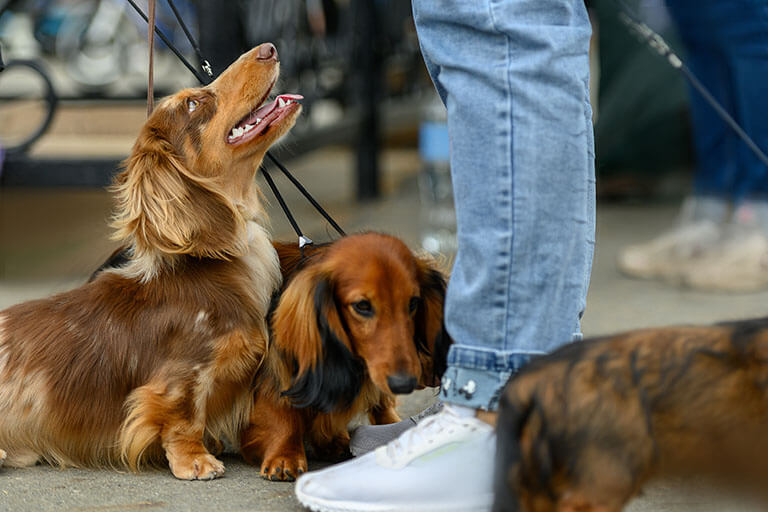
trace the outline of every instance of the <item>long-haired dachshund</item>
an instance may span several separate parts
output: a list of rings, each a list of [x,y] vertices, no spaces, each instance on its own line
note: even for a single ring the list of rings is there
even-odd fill
[[[410,393],[414,388],[438,385],[450,340],[443,326],[443,306],[446,286],[444,276],[431,261],[417,257],[397,238],[380,234],[368,233],[345,237],[329,245],[305,248],[303,258],[296,246],[277,244],[277,248],[285,278],[285,285],[271,319],[273,342],[267,360],[257,376],[254,404],[250,418],[251,425],[241,436],[241,451],[248,460],[261,462],[261,476],[273,480],[292,480],[308,468],[304,442],[319,456],[337,456],[348,449],[349,439],[347,424],[358,415],[367,413],[372,424],[382,424],[400,421],[394,409],[396,393]]]
[[[206,440],[230,437],[235,444],[240,430],[247,424],[253,402],[251,385],[268,346],[267,316],[270,300],[281,284],[279,260],[263,224],[265,220],[254,175],[268,147],[292,127],[301,109],[296,95],[283,95],[265,104],[280,71],[275,47],[267,42],[243,55],[209,86],[182,91],[164,100],[147,120],[113,188],[117,201],[115,220],[116,237],[127,249],[128,261],[118,268],[105,268],[83,287],[50,298],[23,303],[0,312],[0,446],[7,451],[6,465],[27,466],[42,460],[58,465],[125,466],[135,469],[145,462],[168,462],[174,475],[182,479],[212,479],[224,473],[224,465],[206,450]]]
[[[495,511],[555,512],[618,512],[652,477],[702,475],[755,484],[765,492],[768,460],[768,318],[710,326],[649,329],[569,345],[536,360],[511,379],[502,399],[497,427],[498,443]]]

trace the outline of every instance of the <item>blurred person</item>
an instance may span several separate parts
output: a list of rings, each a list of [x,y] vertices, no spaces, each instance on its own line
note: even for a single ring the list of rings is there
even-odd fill
[[[723,291],[752,291],[768,287],[768,169],[696,90],[689,93],[696,162],[692,193],[684,202],[675,226],[649,242],[627,247],[619,254],[618,267],[627,275],[643,278],[658,278],[700,289]],[[764,94],[768,79],[768,3],[757,0],[731,0],[727,2],[712,0],[667,0],[667,4],[687,50],[687,65],[713,95],[763,150],[768,149],[768,99]]]
[[[496,440],[492,425],[503,385],[533,356],[549,352],[563,343],[581,339],[580,321],[585,305],[594,245],[594,148],[588,85],[589,73],[588,52],[591,28],[583,0],[413,0],[414,17],[426,66],[447,109],[451,152],[451,168],[457,217],[458,251],[448,289],[446,304],[446,327],[455,342],[448,355],[448,368],[442,380],[441,393],[445,406],[385,445],[355,459],[301,476],[296,486],[298,501],[314,510],[483,510],[491,507],[493,464]]]

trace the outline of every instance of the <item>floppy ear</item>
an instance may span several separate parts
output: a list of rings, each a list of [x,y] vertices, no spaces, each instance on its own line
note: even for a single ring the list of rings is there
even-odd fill
[[[125,165],[125,170],[118,175],[112,189],[118,199],[113,224],[117,231],[113,237],[133,244],[137,255],[158,251],[171,254],[191,254],[196,256],[226,259],[243,253],[245,248],[245,222],[237,209],[212,181],[190,171],[186,166],[184,158],[171,141],[177,138],[173,131],[183,129],[183,123],[176,122],[168,109],[158,109],[146,123]]]
[[[444,321],[444,305],[447,285],[443,273],[438,270],[433,261],[423,258],[419,262],[419,279],[421,295],[421,304],[416,314],[415,335],[415,341],[422,366],[422,376],[420,386],[439,386],[441,378],[446,369],[447,354],[452,341],[445,328]]]
[[[344,322],[337,307],[331,277],[315,268],[310,268],[300,272],[287,286],[273,315],[274,343],[286,361],[293,365],[293,373],[290,387],[281,393],[297,407],[309,407],[324,412],[328,412],[349,407],[361,389],[364,372],[364,363],[352,353]]]

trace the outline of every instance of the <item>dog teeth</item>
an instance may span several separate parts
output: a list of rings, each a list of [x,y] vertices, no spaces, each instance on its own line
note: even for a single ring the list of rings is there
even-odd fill
[[[278,107],[281,108],[285,106],[286,105],[286,101],[282,98],[278,98]]]
[[[255,125],[247,124],[246,124],[244,128],[246,133],[247,132],[254,128]]]
[[[244,128],[239,127],[235,127],[234,129],[233,127],[232,133],[234,137],[238,137],[242,136],[245,130],[244,129]]]
[[[256,124],[259,124],[262,120],[261,118],[256,118]]]

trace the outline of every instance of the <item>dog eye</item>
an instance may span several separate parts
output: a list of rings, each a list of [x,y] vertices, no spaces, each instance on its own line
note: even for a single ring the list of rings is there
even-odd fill
[[[412,313],[416,311],[419,306],[421,302],[421,298],[419,297],[415,297],[415,296],[410,299],[409,306],[409,311]]]
[[[198,107],[200,102],[198,100],[194,99],[189,99],[187,104],[188,106],[188,110],[190,113],[195,111],[197,107]]]
[[[365,317],[369,317],[373,316],[373,308],[371,303],[367,300],[362,300],[352,304],[354,311],[361,315]]]

